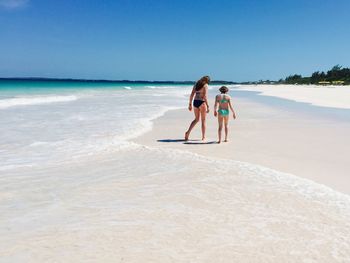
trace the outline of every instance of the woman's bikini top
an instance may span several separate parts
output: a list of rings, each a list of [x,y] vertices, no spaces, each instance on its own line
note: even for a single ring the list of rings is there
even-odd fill
[[[195,91],[196,96],[195,97],[196,100],[203,100],[202,93],[201,95],[202,91],[201,93],[202,89],[201,89],[197,91]]]

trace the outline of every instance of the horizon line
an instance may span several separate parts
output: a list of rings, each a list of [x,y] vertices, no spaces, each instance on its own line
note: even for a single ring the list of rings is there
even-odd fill
[[[132,80],[124,79],[118,80],[104,79],[95,79],[73,78],[66,78],[44,77],[0,77],[0,80],[23,80],[44,81],[61,81],[92,82],[121,82],[142,83],[170,83],[168,82],[177,83],[194,83],[197,81],[189,80]],[[213,83],[230,83],[234,84],[236,83],[240,83],[240,82],[228,80],[214,80],[210,82]]]

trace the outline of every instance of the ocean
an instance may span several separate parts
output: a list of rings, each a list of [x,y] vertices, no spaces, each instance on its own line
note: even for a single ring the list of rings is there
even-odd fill
[[[350,253],[350,197],[308,180],[257,165],[231,160],[213,159],[185,151],[155,148],[134,143],[132,139],[152,129],[152,121],[172,109],[179,109],[187,106],[191,85],[157,84],[103,83],[8,81],[0,82],[0,262],[72,262],[83,261],[108,262],[233,262],[228,259],[238,262],[348,262]]]
[[[128,139],[135,137],[151,129],[151,121],[160,116],[167,110],[182,107],[185,99],[184,94],[188,92],[188,88],[181,86],[126,84],[120,83],[112,84],[108,83],[46,82],[26,82],[18,81],[10,82],[0,83],[0,125],[2,129],[1,135],[0,170],[15,169],[26,166],[30,167],[54,164],[62,164],[73,159],[91,155],[97,155],[103,152],[114,152],[128,144]]]

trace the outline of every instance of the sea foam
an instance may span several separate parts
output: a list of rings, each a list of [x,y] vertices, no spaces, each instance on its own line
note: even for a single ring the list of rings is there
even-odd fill
[[[69,95],[65,96],[39,96],[25,97],[21,97],[2,99],[0,101],[0,109],[6,109],[11,107],[22,106],[33,105],[48,104],[60,102],[65,102],[74,101],[78,99],[77,96],[72,95]]]
[[[169,110],[179,108],[186,104],[184,95],[189,89],[176,89],[164,87],[154,90],[143,87],[129,90],[121,89],[109,89],[81,90],[63,91],[57,95],[59,91],[55,90],[55,95],[40,94],[41,90],[36,95],[16,94],[16,98],[8,98],[0,100],[0,126],[3,127],[0,139],[0,144],[3,151],[0,151],[0,165],[7,169],[14,169],[28,165],[36,166],[67,162],[81,158],[85,156],[97,155],[108,152],[115,152],[131,145],[128,140],[152,129],[152,120],[159,117]],[[44,110],[40,107],[24,108],[22,110],[4,111],[10,107],[42,104],[46,103]],[[62,106],[57,102],[66,102],[70,102]],[[51,92],[45,89],[45,93]]]

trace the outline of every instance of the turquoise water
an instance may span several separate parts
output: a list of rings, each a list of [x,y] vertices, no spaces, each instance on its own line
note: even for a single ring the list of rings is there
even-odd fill
[[[157,83],[147,82],[143,83],[127,82],[117,82],[95,81],[49,81],[27,80],[0,80],[0,96],[19,94],[23,93],[32,94],[40,93],[65,92],[80,90],[99,89],[108,89],[112,90],[125,89],[131,88],[132,89],[143,89],[147,87],[167,87],[171,86],[178,87],[184,86],[183,84],[169,83]]]
[[[114,151],[127,143],[127,139],[143,133],[151,128],[151,120],[161,115],[169,109],[179,108],[186,104],[185,93],[190,92],[191,86],[168,85],[143,85],[139,83],[117,83],[61,81],[0,81],[0,124],[2,131],[0,138],[0,170],[16,169],[25,166],[34,166],[51,163],[63,163],[75,158],[99,154],[106,151]]]

